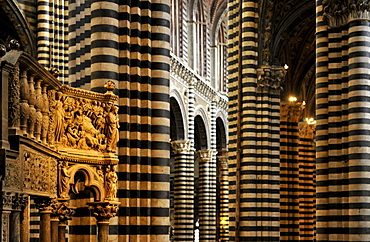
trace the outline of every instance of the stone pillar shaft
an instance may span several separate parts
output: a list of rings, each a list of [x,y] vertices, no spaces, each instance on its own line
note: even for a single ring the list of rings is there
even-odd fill
[[[199,192],[198,190],[199,197],[199,241],[211,241],[215,234],[211,234],[212,226],[215,222],[215,217],[212,217],[212,204],[213,206],[212,199],[210,192],[210,169],[212,158],[212,150],[201,150],[197,152],[198,156],[199,168]]]
[[[174,241],[193,241],[194,219],[194,174],[194,170],[190,167],[194,167],[193,162],[190,155],[190,141],[172,141],[172,148],[175,155],[174,160],[174,221]]]
[[[220,230],[220,238],[221,242],[229,241],[229,206],[228,208],[229,202],[229,198],[228,167],[228,157],[226,156],[217,156],[218,160],[220,183],[220,197],[218,197],[220,205],[220,212],[219,210],[220,218],[219,224]]]

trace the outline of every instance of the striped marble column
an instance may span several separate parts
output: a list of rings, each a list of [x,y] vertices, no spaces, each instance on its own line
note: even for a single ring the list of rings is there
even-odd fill
[[[212,210],[214,209],[211,207],[216,205],[211,202],[210,183],[210,168],[212,160],[212,156],[213,154],[212,150],[197,150],[197,154],[199,165],[199,226],[199,241],[215,241],[215,232],[214,227],[215,221],[215,217],[212,216]]]
[[[118,79],[119,33],[119,29],[118,25],[119,17],[119,6],[117,2],[113,1],[92,0],[91,7],[91,91],[105,92],[104,84],[109,80],[110,80],[117,84]],[[134,38],[132,44],[138,44]],[[140,70],[139,65],[135,69]],[[135,55],[131,57],[135,59]]]
[[[49,31],[53,29],[51,24],[52,18],[51,14],[53,9],[50,8],[49,1],[45,0],[38,0],[37,3],[37,55],[37,59],[41,65],[48,68],[51,66],[50,59],[50,46],[53,40],[50,37],[50,33]]]
[[[219,209],[220,219],[219,223],[220,229],[219,227],[220,235],[220,242],[229,241],[229,206],[228,208],[229,202],[229,192],[228,171],[228,157],[226,156],[217,156],[218,162],[220,182],[220,197],[218,197],[220,205],[220,211]]]
[[[370,194],[369,177],[370,138],[369,134],[370,122],[369,112],[370,108],[370,82],[369,71],[370,42],[369,35],[370,31],[369,16],[370,4],[366,1],[354,0],[356,1],[317,1],[317,45],[323,47],[317,50],[317,78],[316,82],[317,92],[317,189],[317,241],[370,241],[370,235],[370,208],[370,202],[367,196]]]
[[[301,107],[303,103],[297,102],[283,102],[281,106],[280,133],[280,241],[299,241],[299,163],[298,159],[299,143],[299,135],[298,122],[301,117],[302,111]]]
[[[193,163],[192,157],[189,156],[190,152],[190,141],[180,140],[182,141],[175,141],[171,142],[174,155],[175,155],[174,160],[174,211],[174,241],[193,241],[194,233],[193,235],[194,225],[194,170],[190,168]]]
[[[298,152],[299,162],[299,241],[315,241],[315,235],[316,231],[315,227],[316,219],[315,207],[316,199],[315,189],[316,185],[316,173],[315,150],[314,138],[315,138],[315,123],[304,122],[303,127],[300,128],[299,137],[299,148]]]

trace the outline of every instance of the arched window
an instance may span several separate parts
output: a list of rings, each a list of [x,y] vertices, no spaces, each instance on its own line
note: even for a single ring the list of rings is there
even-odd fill
[[[218,30],[217,37],[217,61],[216,59],[219,68],[216,68],[217,73],[216,74],[218,81],[218,90],[222,92],[227,92],[227,24],[226,19],[226,15],[221,22],[221,23]]]
[[[194,56],[195,64],[194,66],[197,73],[202,76],[206,76],[207,72],[207,58],[206,60],[207,52],[207,41],[206,28],[207,26],[204,14],[203,2],[201,0],[197,0],[197,5],[195,11],[195,35],[193,41],[195,41],[194,44]]]
[[[182,57],[181,50],[181,46],[182,36],[181,34],[183,13],[182,15],[182,0],[172,0],[171,3],[171,49],[172,53],[179,57]]]

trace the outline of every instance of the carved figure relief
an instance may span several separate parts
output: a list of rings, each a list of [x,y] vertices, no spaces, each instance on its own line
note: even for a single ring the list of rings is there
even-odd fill
[[[60,192],[59,197],[62,198],[69,198],[69,193],[70,187],[69,182],[71,177],[68,170],[68,163],[67,161],[63,161],[59,164],[60,170]]]
[[[112,166],[107,166],[106,171],[106,177],[105,181],[106,185],[106,200],[113,200],[116,198],[117,190],[117,185],[118,177],[116,171],[116,165],[110,165]]]
[[[98,151],[115,152],[118,139],[118,119],[117,114],[118,108],[112,103],[108,104],[96,101],[86,100],[88,99],[69,97],[64,95],[63,93],[50,90],[49,93],[50,110],[49,137],[49,142],[52,146],[65,147],[79,149],[92,149]]]

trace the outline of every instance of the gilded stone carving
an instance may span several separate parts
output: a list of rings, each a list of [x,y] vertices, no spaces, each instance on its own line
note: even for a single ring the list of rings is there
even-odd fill
[[[20,84],[19,77],[20,73],[19,64],[17,64],[12,73],[11,73],[9,85],[9,127],[12,128],[16,127],[19,128],[20,126]]]
[[[49,128],[49,143],[53,146],[87,150],[89,149],[106,152],[115,152],[118,139],[118,129],[119,125],[118,120],[118,108],[112,103],[107,103],[80,98],[76,98],[67,96],[61,92],[55,92],[51,90],[49,92],[50,117]]]
[[[275,93],[279,93],[282,89],[281,85],[285,80],[285,74],[286,72],[283,67],[265,66],[261,66],[257,71],[257,87],[259,91],[264,92]]]
[[[56,180],[56,168],[55,170],[56,164],[55,159],[40,154],[34,153],[30,151],[24,151],[23,156],[23,168],[24,174],[23,185],[25,189],[30,190],[42,192],[55,193],[56,182],[53,181]]]
[[[61,161],[61,163],[59,165],[60,174],[60,178],[59,187],[60,185],[59,192],[59,197],[62,198],[69,198],[69,193],[70,187],[69,182],[71,177],[69,172],[68,169],[68,162],[66,161]]]
[[[304,106],[301,102],[284,102],[286,103],[282,103],[280,110],[281,121],[282,120],[289,122],[293,122],[298,123],[298,122],[302,117]]]

